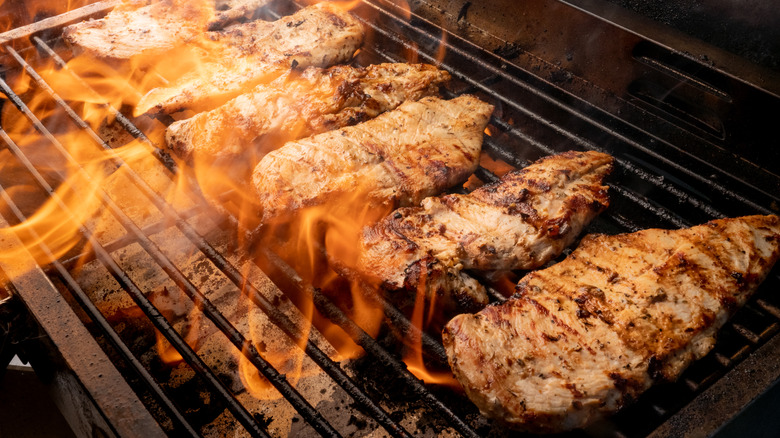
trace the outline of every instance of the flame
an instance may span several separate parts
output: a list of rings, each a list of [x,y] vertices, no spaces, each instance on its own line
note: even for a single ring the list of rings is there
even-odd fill
[[[433,293],[429,294],[426,286],[428,270],[423,265],[411,320],[413,327],[407,334],[404,343],[407,349],[403,359],[411,373],[428,384],[434,384],[459,388],[460,386],[449,370],[443,371],[427,367],[423,359],[423,348],[420,330],[432,323],[438,315],[437,308],[437,294]]]
[[[345,11],[349,11],[353,10],[362,3],[362,0],[330,0],[330,3]]]
[[[486,152],[482,151],[480,158],[480,165],[482,166],[500,178],[508,172],[511,171],[515,168],[504,161],[499,159],[495,159]]]
[[[106,196],[140,222],[160,214],[148,200],[139,193],[128,175],[128,167],[138,172],[157,193],[174,206],[186,205],[203,195],[238,217],[241,225],[252,230],[259,225],[253,186],[245,181],[260,156],[247,156],[244,161],[223,161],[197,156],[186,162],[175,157],[180,171],[175,175],[161,170],[152,145],[164,145],[168,116],[156,118],[132,112],[149,92],[187,74],[212,75],[213,57],[223,48],[204,34],[168,52],[137,56],[122,62],[100,60],[86,54],[72,57],[62,65],[49,58],[39,59],[35,51],[24,52],[44,82],[87,124],[79,127],[30,74],[8,71],[7,83],[73,159],[63,159],[48,136],[38,131],[33,123],[8,101],[3,108],[0,144],[15,144],[31,160],[53,187],[54,197],[44,195],[33,180],[4,186],[7,194],[16,204],[38,192],[37,201],[28,201],[27,220],[0,230],[0,242],[10,235],[18,236],[24,245],[0,252],[2,263],[15,266],[28,252],[37,264],[46,265],[72,252],[89,253],[81,227],[95,230],[96,239],[103,242],[122,233],[103,202]],[[291,223],[265,224],[255,247],[269,247],[292,266],[298,274],[340,306],[363,331],[376,338],[385,318],[382,304],[373,297],[378,286],[348,280],[336,274],[330,265],[334,260],[348,267],[356,265],[359,254],[356,243],[364,227],[380,220],[393,210],[393,204],[374,205],[366,202],[364,189],[340,196],[328,204],[303,209]],[[249,319],[247,341],[293,385],[316,372],[304,355],[305,344],[296,345],[257,314]],[[420,336],[416,334],[437,319],[439,310],[435,298],[427,303],[424,291],[419,291],[410,319],[415,328],[404,341],[408,370],[431,384],[457,385],[449,372],[426,368]],[[307,297],[294,298],[303,343],[311,336],[321,336],[334,348],[333,359],[342,360],[360,357],[364,352],[343,329],[321,314]],[[192,303],[178,288],[149,294],[168,321],[187,321],[179,331],[189,346],[198,349],[205,322],[198,306],[179,307],[174,303]],[[236,351],[240,377],[248,392],[261,399],[280,397],[276,390],[241,352]],[[156,345],[159,356],[166,363],[175,364],[183,359],[159,332]],[[146,138],[130,138],[111,109],[119,111],[140,128]],[[0,152],[0,174],[11,175],[21,166],[5,149]],[[37,1],[26,4],[28,17],[39,16],[53,2]],[[411,20],[411,7],[406,0],[392,2],[403,17]],[[408,62],[418,62],[417,45],[411,41],[404,54]],[[74,0],[48,10],[59,13],[88,1]],[[434,58],[441,64],[447,51],[444,33]],[[304,134],[294,129],[288,135],[272,140],[277,146]],[[346,11],[358,7],[360,0],[332,2]],[[0,29],[21,25],[12,17],[2,16]],[[213,15],[203,12],[192,19],[205,24]],[[186,111],[171,115],[174,120],[192,116],[194,112]],[[191,7],[196,11],[207,11],[202,0]],[[33,266],[23,266],[8,275],[20,275]],[[129,165],[116,167],[116,158]],[[8,206],[0,203],[5,218]],[[104,140],[112,149],[102,149]]]
[[[181,330],[184,340],[195,352],[199,348],[201,327],[202,311],[196,306],[186,306],[190,302],[183,291],[176,289],[172,294],[167,288],[163,288],[159,293],[151,292],[149,296],[150,300],[169,322],[182,321],[183,328]],[[181,355],[167,340],[159,331],[155,331],[156,337],[156,348],[160,359],[166,364],[176,364],[184,360]]]
[[[491,278],[486,278],[485,280],[489,281],[491,286],[503,296],[508,298],[514,294],[516,286],[520,278],[515,274],[511,272],[494,272]]]

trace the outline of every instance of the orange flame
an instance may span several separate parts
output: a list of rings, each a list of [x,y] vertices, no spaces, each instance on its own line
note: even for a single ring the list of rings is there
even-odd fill
[[[447,38],[447,33],[444,26],[441,26],[442,31],[438,46],[434,57],[436,62],[434,63],[437,65],[441,65],[444,59],[446,54]]]
[[[417,289],[415,303],[411,319],[413,327],[409,332],[404,340],[407,350],[403,359],[410,372],[427,383],[450,386],[456,388],[460,387],[450,371],[435,370],[427,367],[423,359],[423,348],[420,330],[432,323],[438,315],[437,308],[437,297],[435,293],[429,294],[426,286],[427,282],[427,270],[424,266],[420,275],[420,284]],[[427,312],[424,310],[428,307]]]
[[[184,326],[182,330],[184,340],[193,350],[197,351],[201,339],[200,335],[202,312],[195,305],[188,309],[186,303],[190,303],[183,291],[176,289],[172,294],[166,287],[160,293],[152,293],[148,296],[152,302],[168,321],[172,321],[182,320]],[[160,358],[164,363],[171,364],[175,364],[180,362],[184,359],[179,352],[174,348],[160,332],[155,331],[156,337],[156,347]]]
[[[294,386],[303,378],[319,372],[313,365],[306,366],[304,361],[305,357],[303,349],[304,345],[297,347],[276,327],[264,321],[264,317],[258,315],[257,317],[250,317],[250,338],[253,345],[260,355],[278,371],[286,376],[287,381]],[[239,357],[239,374],[245,388],[257,398],[262,399],[276,399],[282,396],[268,380],[261,375],[258,370],[242,353]],[[301,328],[303,333],[302,342],[307,342],[309,328],[308,319],[305,315],[302,320],[304,324]],[[252,312],[257,314],[257,310]]]
[[[502,274],[497,278],[493,279],[492,286],[502,295],[507,298],[511,296],[515,293],[515,288],[519,279],[516,275],[508,272]]]
[[[50,60],[30,59],[43,79],[87,124],[86,128],[75,124],[30,75],[9,72],[7,82],[75,160],[60,159],[49,138],[39,133],[24,115],[10,104],[4,106],[2,113],[4,143],[15,143],[49,179],[54,179],[55,199],[42,196],[43,200],[30,208],[29,220],[0,230],[0,242],[6,234],[20,236],[25,246],[0,253],[0,261],[14,261],[22,251],[32,253],[37,263],[45,266],[53,260],[38,246],[44,243],[57,259],[84,244],[79,228],[84,225],[96,231],[102,242],[123,232],[106,210],[103,199],[104,194],[141,221],[152,221],[161,214],[132,186],[125,167],[118,169],[112,163],[118,157],[143,176],[145,182],[174,206],[191,205],[200,189],[211,202],[217,202],[239,218],[242,225],[253,229],[258,223],[254,189],[244,180],[259,157],[248,157],[244,166],[195,157],[189,162],[178,161],[180,172],[175,176],[161,170],[151,146],[143,140],[130,138],[113,117],[111,107],[128,116],[147,92],[194,71],[209,76],[210,61],[220,47],[205,34],[167,53],[138,56],[122,62],[103,61],[87,55],[73,56],[62,68]],[[308,282],[328,293],[350,310],[347,316],[371,336],[378,336],[384,317],[382,306],[366,292],[366,285],[337,276],[327,259],[355,267],[358,255],[356,244],[362,229],[390,213],[394,205],[369,205],[360,189],[324,206],[312,207],[300,212],[291,224],[267,224],[257,246],[269,245]],[[318,371],[308,364],[301,345],[297,346],[257,315],[249,318],[248,339],[264,359],[285,375],[292,385]],[[340,327],[318,313],[311,301],[295,300],[298,327],[305,335],[321,336],[333,346],[338,360],[358,357],[364,353]],[[179,289],[152,294],[153,301],[169,321],[187,321],[181,331],[186,342],[197,349],[205,322],[197,305],[179,309],[174,303],[192,303]],[[411,372],[432,384],[457,385],[449,372],[429,369],[424,363],[420,336],[413,330],[406,342],[405,360]],[[241,352],[236,352],[242,383],[257,398],[274,398],[280,395]],[[419,331],[436,319],[438,310],[435,298],[426,304],[425,292],[420,290],[410,320]],[[154,145],[164,145],[166,124],[147,115],[131,119]],[[181,356],[159,333],[156,343],[160,358],[169,364],[181,361]],[[14,202],[37,190],[32,182],[5,187]],[[0,173],[9,175],[19,167],[15,160],[4,159],[0,161]],[[405,0],[393,2],[407,19],[411,19],[411,8]],[[417,46],[412,42],[405,55],[409,62],[418,62]],[[440,64],[445,56],[446,38],[444,33],[435,57]],[[358,7],[360,0],[334,2],[346,11]],[[28,8],[29,14],[38,15],[38,0]],[[300,133],[291,132],[289,137],[274,139],[279,145]],[[103,138],[113,149],[106,153],[99,141]],[[186,111],[171,116],[177,120],[193,114]],[[79,5],[87,0],[72,0],[66,7]],[[19,24],[0,22],[0,28]]]

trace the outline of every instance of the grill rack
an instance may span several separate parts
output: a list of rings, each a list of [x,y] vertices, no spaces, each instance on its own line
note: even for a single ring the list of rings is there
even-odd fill
[[[486,138],[484,149],[494,157],[520,168],[537,157],[572,148],[594,149],[612,153],[616,158],[616,175],[610,185],[614,205],[588,229],[607,232],[632,231],[650,226],[686,227],[719,216],[767,212],[764,196],[736,183],[737,189],[728,189],[703,176],[705,172],[691,172],[649,146],[648,135],[580,103],[561,98],[561,92],[527,73],[451,34],[444,43],[439,41],[440,29],[416,15],[408,24],[392,6],[366,2],[359,9],[380,16],[379,21],[367,23],[382,43],[362,50],[357,61],[400,61],[405,50],[414,50],[424,62],[434,62],[438,44],[445,44],[447,50],[442,66],[456,78],[444,94],[475,93],[496,104],[502,114],[491,119],[491,137]],[[191,367],[197,371],[235,417],[252,436],[268,436],[261,423],[238,402],[228,387],[215,376],[114,260],[111,252],[132,243],[140,243],[149,254],[275,387],[279,390],[317,432],[327,437],[340,434],[280,375],[158,248],[149,236],[173,223],[237,288],[249,287],[252,303],[264,311],[292,338],[300,338],[294,323],[267,301],[231,262],[185,221],[198,211],[181,212],[161,198],[134,172],[128,171],[132,182],[172,222],[164,221],[142,230],[106,195],[104,203],[127,229],[128,236],[102,245],[86,227],[80,230],[94,250],[93,256],[102,263]],[[669,400],[668,393],[682,394],[688,402],[776,334],[780,317],[778,303],[766,291],[778,289],[778,275],[774,273],[746,308],[722,332],[720,341],[713,352],[686,372],[679,382],[652,389],[634,406],[613,418],[612,436],[638,436],[653,431],[683,405],[677,400]],[[463,436],[478,436],[486,431],[469,418],[475,411],[464,398],[464,406],[452,406],[413,377],[395,355],[367,334],[324,294],[304,282],[270,250],[265,249],[258,263],[263,270],[281,273],[272,277],[282,290],[293,290],[310,296],[319,310],[342,328],[374,358],[400,376],[418,397],[436,408],[432,411]],[[199,433],[144,368],[68,271],[81,255],[47,266],[45,274],[57,277],[116,349],[168,414],[176,431],[199,437]],[[374,419],[392,436],[412,435],[379,405],[364,390],[310,340],[304,346],[306,353]],[[109,145],[94,132],[9,44],[3,47],[32,78],[98,146],[110,149]],[[0,87],[8,98],[67,159],[67,151],[3,80]],[[6,133],[0,129],[0,138],[46,192],[57,199],[53,189]],[[560,115],[546,118],[522,102],[524,98],[554,106],[574,119],[567,124],[559,123]],[[154,147],[151,141],[128,119],[111,107],[107,108],[128,133]],[[388,323],[407,331],[410,322],[388,303],[382,301]],[[40,37],[32,37],[34,45],[63,68],[68,68],[54,49]],[[27,219],[1,186],[0,194],[19,222]],[[429,355],[442,361],[441,345],[428,335],[426,344]],[[161,161],[171,172],[181,171],[166,154],[157,154]],[[488,169],[481,167],[476,175],[487,183],[497,178]],[[226,210],[219,212],[234,228],[240,225]],[[638,425],[630,424],[652,412],[651,419]],[[725,198],[717,209],[709,203],[719,197]],[[593,140],[606,135],[611,138],[603,143]],[[204,201],[203,209],[217,208]],[[767,321],[756,329],[755,320]],[[121,434],[121,429],[113,424],[114,432]]]

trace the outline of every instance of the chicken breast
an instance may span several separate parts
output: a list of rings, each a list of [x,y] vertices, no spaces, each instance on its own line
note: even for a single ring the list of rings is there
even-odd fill
[[[704,356],[714,345],[716,332],[749,297],[768,274],[780,254],[780,218],[774,215],[715,220],[689,229],[671,230],[653,229],[613,236],[597,235],[586,236],[579,247],[567,259],[547,269],[530,273],[519,282],[514,296],[502,304],[490,306],[476,314],[459,315],[447,324],[442,337],[452,369],[470,398],[484,415],[523,430],[535,432],[555,432],[580,428],[634,400],[655,382],[676,379],[691,362]]]
[[[292,70],[270,83],[256,86],[251,93],[242,94],[220,107],[171,124],[166,131],[167,145],[183,158],[188,158],[194,154],[211,158],[236,156],[251,151],[256,163],[263,155],[284,142],[351,125],[370,119],[385,111],[393,109],[406,100],[416,100],[436,93],[439,86],[450,78],[448,73],[431,65],[398,63],[371,65],[365,68],[356,68],[348,66],[336,66],[326,69],[311,67],[300,73]]]
[[[533,269],[559,255],[565,247],[571,244],[585,226],[608,206],[607,187],[601,181],[612,169],[612,157],[604,153],[571,151],[542,159],[521,170],[507,173],[499,182],[481,187],[466,195],[455,194],[426,198],[420,207],[398,209],[379,223],[364,230],[360,244],[357,272],[370,283],[388,291],[403,290],[413,295],[423,289],[429,300],[439,296],[439,305],[446,312],[474,311],[487,305],[487,296],[482,286],[470,286],[474,280],[461,271],[465,269],[487,270]]]
[[[390,205],[415,205],[425,198],[464,181],[477,167],[484,131],[494,107],[473,96],[465,95],[448,101],[429,96],[416,102],[408,102],[367,122],[291,142],[265,156],[253,171],[253,183],[257,192],[264,222],[287,215],[303,207],[337,201],[345,195],[352,197],[354,202]]]
[[[215,27],[252,14],[257,9],[270,2],[270,0],[218,0],[216,5],[213,0],[190,1],[174,0],[149,1],[136,0],[129,0],[121,3],[101,19],[85,21],[66,27],[62,33],[66,42],[95,57],[111,59],[126,59],[144,55],[148,56],[160,54],[182,45],[205,33],[208,27]]]
[[[364,29],[356,18],[327,1],[302,9],[294,14],[270,23],[258,21],[230,26],[223,31],[210,33],[209,37],[214,41],[199,67],[172,81],[165,86],[150,90],[138,103],[134,112],[136,116],[146,113],[171,113],[186,109],[190,109],[197,112],[212,109],[240,94],[251,90],[257,84],[270,82],[292,68],[302,69],[310,66],[325,67],[350,60],[363,41]]]

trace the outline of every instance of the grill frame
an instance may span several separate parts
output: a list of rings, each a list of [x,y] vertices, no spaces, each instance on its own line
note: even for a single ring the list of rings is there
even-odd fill
[[[480,92],[492,99],[502,101],[504,112],[527,118],[533,129],[525,133],[522,122],[509,123],[501,117],[494,117],[490,125],[515,140],[513,144],[529,146],[525,155],[506,150],[497,139],[486,138],[485,150],[515,166],[527,164],[528,158],[555,152],[549,145],[569,145],[597,149],[603,148],[585,136],[577,135],[572,128],[563,129],[555,114],[550,118],[535,112],[536,106],[529,108],[525,102],[507,101],[495,84],[500,83],[514,87],[511,97],[525,96],[556,107],[577,118],[577,122],[570,122],[574,126],[585,126],[584,133],[600,132],[614,139],[619,172],[618,183],[611,183],[613,196],[625,205],[638,205],[655,217],[646,221],[665,226],[687,226],[705,219],[724,215],[719,209],[710,207],[687,188],[703,193],[696,188],[702,184],[701,175],[693,175],[681,166],[646,145],[656,140],[646,133],[615,118],[604,114],[588,103],[573,99],[562,90],[503,58],[486,52],[478,46],[453,34],[448,34],[446,45],[449,58],[445,57],[444,67],[452,72],[465,87],[447,91],[452,94],[467,92]],[[435,394],[416,380],[395,357],[353,322],[322,292],[303,282],[294,271],[267,249],[257,263],[283,291],[291,290],[310,297],[321,312],[338,323],[371,355],[396,372],[421,399],[438,407],[437,414],[463,435],[477,436],[477,431]],[[406,24],[392,5],[368,3],[365,7],[388,20],[391,26],[368,24],[387,41],[385,46],[372,48],[380,58],[391,60],[403,53],[402,48],[413,50],[426,62],[435,61],[434,54],[438,44],[437,26],[413,12],[413,24]],[[728,358],[720,376],[734,376],[739,374],[737,369],[763,353],[776,351],[777,322],[770,333],[754,333],[746,328],[744,334],[756,344],[735,359]],[[181,212],[169,211],[169,215],[177,219],[174,224],[190,239],[199,242],[199,249],[214,261],[227,277],[237,285],[245,283],[241,273],[195,231],[188,228]],[[765,198],[759,192],[750,190],[749,184],[740,184],[740,191],[749,193],[745,196],[712,181],[704,181],[705,197],[717,194],[736,201],[753,212],[771,212],[761,204]],[[197,363],[197,354],[178,338],[172,327],[163,325],[164,319],[148,301],[144,302],[143,293],[136,287],[135,297],[152,321],[160,321],[160,327],[192,362]],[[677,213],[666,205],[632,190],[620,180],[628,175],[666,194],[663,201],[668,204],[671,197],[678,197],[683,207],[683,213]],[[409,433],[389,417],[382,420],[383,410],[356,386],[350,390],[356,400],[361,402],[389,432],[397,436],[405,436]],[[594,227],[600,230],[621,230],[630,231],[641,227],[644,222],[607,211],[607,217]],[[763,299],[769,286],[764,286],[759,298],[751,301],[780,321],[780,312],[774,304]],[[133,136],[151,143],[141,131],[115,109],[109,109]],[[387,303],[382,301],[381,305],[388,311],[388,321],[405,329],[408,321]],[[705,394],[722,384],[719,376],[717,385],[703,391],[712,382],[700,384],[693,382],[697,400],[706,398]],[[114,433],[125,435],[110,412],[99,399],[92,395],[112,425]],[[208,307],[208,299],[198,297],[199,291],[184,278],[179,277],[178,283]],[[257,422],[236,409],[237,417],[244,417],[245,425],[260,437],[264,431],[255,428]],[[253,303],[269,313],[274,314],[274,306],[257,293]],[[323,364],[329,361],[312,341],[306,345],[306,352],[313,357],[319,356]],[[97,245],[99,257],[106,265],[112,265],[110,250],[100,250],[112,244]],[[29,306],[36,296],[27,296],[21,291],[31,289],[22,282],[15,293]],[[339,376],[338,365],[332,362],[325,367],[346,387],[353,384]],[[441,350],[437,350],[435,340],[425,337],[430,356],[441,358]],[[664,174],[677,180],[670,183],[647,171],[643,167],[662,169]],[[160,161],[171,171],[182,171],[164,154],[159,154]],[[127,238],[126,242],[144,240],[151,230],[134,230],[135,238]],[[64,266],[58,262],[53,265],[59,276],[68,279],[67,260]],[[485,182],[496,178],[488,169],[481,168],[477,175]],[[285,315],[276,315],[276,319],[291,332],[295,332],[294,323],[285,322]],[[50,55],[55,52],[46,50],[48,43],[34,36],[34,44]],[[286,387],[286,382],[269,370],[270,381],[275,381],[281,389]],[[121,279],[123,272],[113,272],[128,289],[134,289],[131,278]],[[238,222],[224,209],[221,214],[231,226],[238,227]],[[336,436],[337,432],[325,425],[320,425],[318,430],[321,434]],[[306,419],[317,428],[319,423],[317,412],[312,412]],[[470,63],[468,67],[448,65],[446,60],[454,58],[459,62]],[[249,351],[259,368],[263,368],[261,356]],[[467,74],[474,65],[482,78],[475,78]],[[23,108],[21,101],[13,102],[13,92],[5,87],[11,102]],[[113,394],[113,390],[93,389],[104,396]],[[80,379],[84,385],[95,376],[83,375]],[[680,413],[665,424],[675,424],[684,412]],[[45,321],[46,316],[31,308],[33,314]],[[625,149],[635,152],[631,159],[625,158]],[[244,347],[240,333],[232,339]],[[168,272],[171,277],[178,277],[176,266]],[[775,270],[770,281],[776,286],[778,279]],[[9,148],[12,142],[5,134],[3,139]],[[768,372],[771,381],[776,381],[780,373],[773,376]],[[161,211],[173,208],[160,203]],[[669,412],[663,412],[660,417],[669,419]],[[14,49],[5,49],[14,59]],[[114,246],[121,247],[124,243],[115,241]],[[92,320],[100,320],[99,315],[92,315]],[[52,328],[43,328],[51,336]],[[154,253],[153,242],[148,251]],[[229,321],[224,330],[230,332]],[[301,410],[306,411],[304,399]],[[72,287],[72,292],[78,292],[77,287]],[[661,428],[655,432],[664,435]],[[289,397],[295,398],[294,389]],[[250,234],[249,230],[241,230],[245,234]],[[143,184],[139,184],[139,190],[143,190]],[[38,276],[44,271],[36,270]],[[231,395],[225,394],[227,401]]]

